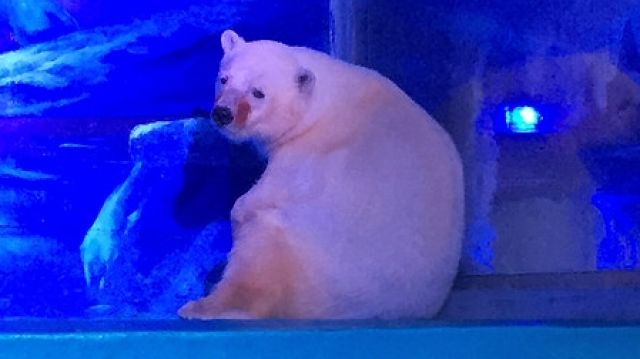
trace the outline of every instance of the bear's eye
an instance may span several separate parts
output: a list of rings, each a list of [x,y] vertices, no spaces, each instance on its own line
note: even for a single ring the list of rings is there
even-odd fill
[[[261,91],[257,89],[255,89],[252,91],[252,95],[256,98],[259,99],[263,99],[265,96],[265,94]]]
[[[227,83],[228,79],[228,77],[226,76],[220,78],[220,83],[223,85]]]

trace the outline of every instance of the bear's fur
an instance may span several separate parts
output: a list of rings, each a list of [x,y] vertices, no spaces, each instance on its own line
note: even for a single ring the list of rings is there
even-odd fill
[[[351,319],[366,318],[412,318],[433,316],[443,304],[457,271],[463,230],[463,174],[458,153],[448,134],[420,107],[388,79],[371,70],[345,63],[310,49],[291,47],[272,41],[247,42],[230,30],[222,34],[223,55],[215,106],[230,109],[234,119],[221,130],[234,139],[258,138],[265,144],[269,160],[266,171],[253,188],[236,202],[233,209],[234,246],[223,278],[209,296],[185,305],[178,314],[191,319],[238,318]]]

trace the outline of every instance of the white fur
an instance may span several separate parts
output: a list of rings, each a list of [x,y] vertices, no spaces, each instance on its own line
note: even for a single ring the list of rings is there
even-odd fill
[[[268,147],[269,164],[263,176],[251,190],[237,201],[232,212],[236,247],[231,257],[229,270],[233,271],[234,256],[261,256],[260,252],[250,253],[256,242],[273,240],[261,234],[272,233],[276,227],[285,233],[278,240],[285,241],[301,260],[299,270],[306,278],[294,284],[294,295],[286,300],[287,309],[280,316],[312,319],[430,317],[438,311],[447,295],[457,270],[463,230],[463,184],[461,163],[455,147],[446,132],[422,109],[389,80],[370,70],[345,63],[313,50],[290,47],[271,41],[246,42],[239,37],[227,33],[223,38],[226,51],[219,75],[228,77],[227,83],[219,88],[219,103],[232,107],[241,97],[251,103],[252,110],[245,127],[231,125],[224,131],[233,138],[261,137]],[[300,91],[294,79],[301,70],[310,71],[315,79],[307,91]],[[252,98],[251,91],[258,87],[267,95],[261,100]],[[186,317],[209,317],[199,312]]]

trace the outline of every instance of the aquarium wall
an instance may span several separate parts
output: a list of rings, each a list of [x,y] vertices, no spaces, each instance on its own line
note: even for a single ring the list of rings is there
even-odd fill
[[[172,316],[186,300],[200,296],[219,279],[231,241],[228,214],[235,198],[247,190],[264,169],[264,160],[252,147],[231,144],[222,138],[208,119],[221,50],[219,36],[224,29],[233,28],[248,39],[269,38],[328,51],[331,39],[329,3],[322,1],[212,1],[184,0],[168,1],[0,0],[0,317],[145,316]]]
[[[464,158],[467,181],[467,239],[462,268],[467,273],[516,273],[592,271],[597,270],[635,270],[638,266],[638,240],[640,236],[640,87],[640,4],[632,0],[528,1],[473,1],[452,3],[447,1],[418,1],[356,0],[347,4],[336,1],[333,5],[345,31],[339,49],[344,56],[356,62],[376,68],[396,81],[452,133]]]

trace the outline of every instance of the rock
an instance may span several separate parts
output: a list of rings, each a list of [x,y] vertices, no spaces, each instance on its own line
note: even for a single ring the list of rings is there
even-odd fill
[[[185,120],[158,122],[137,126],[130,135],[130,150],[134,165],[127,179],[110,195],[87,234],[81,248],[87,284],[91,293],[100,304],[115,306],[114,312],[126,315],[116,309],[134,305],[139,312],[150,310],[156,315],[173,314],[179,305],[188,299],[202,295],[206,285],[211,287],[209,270],[219,271],[231,246],[229,214],[234,201],[252,185],[264,168],[264,162],[250,145],[238,145],[229,143],[208,120],[193,118]]]

